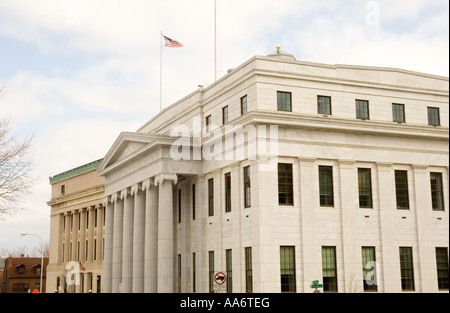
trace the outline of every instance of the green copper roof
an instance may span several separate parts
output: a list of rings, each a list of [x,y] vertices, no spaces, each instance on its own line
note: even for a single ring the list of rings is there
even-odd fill
[[[93,169],[95,169],[99,166],[103,159],[98,160],[81,166],[70,170],[60,174],[58,174],[54,176],[49,178],[51,184],[61,180],[65,179],[84,173]]]

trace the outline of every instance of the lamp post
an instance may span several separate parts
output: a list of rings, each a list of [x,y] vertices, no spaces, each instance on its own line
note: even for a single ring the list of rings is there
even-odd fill
[[[39,238],[41,242],[41,262],[40,279],[40,287],[39,291],[41,294],[42,290],[42,281],[44,268],[43,267],[43,242],[40,236],[36,235],[37,234],[27,233],[21,233],[21,237],[22,236],[30,235],[35,236]]]

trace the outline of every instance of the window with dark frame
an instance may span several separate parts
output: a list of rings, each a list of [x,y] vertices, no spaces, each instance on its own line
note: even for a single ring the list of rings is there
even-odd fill
[[[208,180],[208,206],[209,216],[214,216],[214,179],[212,178]]]
[[[295,256],[295,246],[280,246],[280,264],[281,286],[281,293],[296,293],[296,279]]]
[[[365,292],[377,292],[376,276],[376,272],[375,263],[376,265],[375,247],[362,247],[362,256],[363,278],[363,287]]]
[[[409,199],[408,182],[407,171],[399,170],[395,170],[395,179],[396,197],[397,209],[403,209],[408,210],[409,208]]]
[[[444,211],[444,203],[443,186],[442,173],[431,172],[430,175],[431,192],[432,204],[432,209],[435,211]]]
[[[228,110],[228,106],[226,106],[222,108],[223,124],[227,124],[229,120]]]
[[[192,219],[195,220],[196,218],[196,188],[194,183],[192,186]]]
[[[373,207],[372,202],[372,197],[371,174],[371,169],[369,168],[358,168],[358,178],[359,200],[359,204],[360,208],[371,208]]]
[[[227,249],[226,252],[226,289],[227,293],[231,293],[233,292],[232,289],[232,249]]]
[[[429,107],[427,108],[428,114],[428,124],[432,126],[440,126],[440,109],[435,107]]]
[[[331,207],[334,206],[334,202],[333,179],[333,170],[332,166],[319,166],[319,188],[320,206],[327,206]]]
[[[194,253],[196,252],[192,253],[192,281],[193,291],[195,294],[196,290],[196,253]]]
[[[449,290],[449,267],[448,252],[448,248],[444,247],[438,247],[434,250],[436,250],[436,259],[437,271],[438,285],[438,289],[441,291],[445,290]]]
[[[241,103],[241,115],[243,115],[247,113],[248,112],[247,103],[247,95],[244,96],[240,99]]]
[[[317,96],[318,110],[318,114],[331,115],[332,115],[331,104],[331,97],[327,96]]]
[[[278,191],[279,205],[294,205],[293,192],[293,177],[292,164],[278,163]]]
[[[287,111],[291,112],[292,110],[292,93],[290,92],[286,92],[278,91],[277,94],[277,105],[278,111]]]
[[[245,263],[246,283],[246,293],[253,293],[253,284],[252,265],[252,248],[250,247],[246,247],[245,250]]]
[[[178,223],[181,223],[181,213],[182,215],[181,210],[182,210],[181,205],[182,207],[181,202],[182,202],[181,195],[181,189],[179,189],[178,192]]]
[[[225,176],[225,212],[231,212],[231,173],[226,173]]]
[[[206,117],[206,131],[208,134],[211,130],[211,115],[210,115]]]
[[[208,255],[209,257],[209,292],[212,293],[214,292],[214,274],[215,276],[214,267],[214,251],[209,251]]]
[[[337,278],[336,255],[336,247],[332,246],[322,246],[322,265],[323,285],[323,289],[324,293],[327,292],[338,292]]]
[[[397,104],[393,103],[392,105],[393,117],[393,121],[399,123],[405,123],[406,119],[405,118],[405,108],[404,104]]]
[[[250,166],[246,166],[248,167],[244,167],[244,207],[247,208],[251,207],[251,185],[250,170]]]
[[[413,260],[412,247],[399,247],[400,254],[400,258],[401,280],[402,291],[411,291],[415,290]]]
[[[369,101],[365,100],[356,100],[356,117],[357,119],[368,120],[369,118]]]

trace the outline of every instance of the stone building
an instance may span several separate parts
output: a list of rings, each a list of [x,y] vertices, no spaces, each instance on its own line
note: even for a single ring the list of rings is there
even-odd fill
[[[226,292],[313,292],[312,282],[323,292],[448,292],[449,188],[448,145],[449,78],[399,69],[348,65],[330,65],[299,61],[289,54],[278,51],[268,56],[255,56],[208,87],[202,87],[164,110],[136,131],[121,133],[98,167],[99,174],[105,178],[106,209],[103,284],[103,292],[214,292],[218,287],[214,278],[219,271],[226,275]],[[61,224],[63,210],[57,212]]]
[[[102,160],[98,160],[54,176],[49,178],[52,187],[51,198],[48,204],[51,208],[49,264],[47,270],[47,289],[50,293],[56,290],[60,292],[86,293],[90,291],[96,293],[102,290],[103,253],[104,241],[104,178],[98,176],[96,169]]]

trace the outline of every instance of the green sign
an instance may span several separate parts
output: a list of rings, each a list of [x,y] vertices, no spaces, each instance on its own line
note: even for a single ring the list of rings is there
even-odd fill
[[[315,289],[319,288],[323,288],[323,286],[324,285],[320,284],[313,282],[313,285],[311,285],[311,288],[315,288]]]
[[[319,284],[319,280],[316,280],[311,283],[314,285]]]

